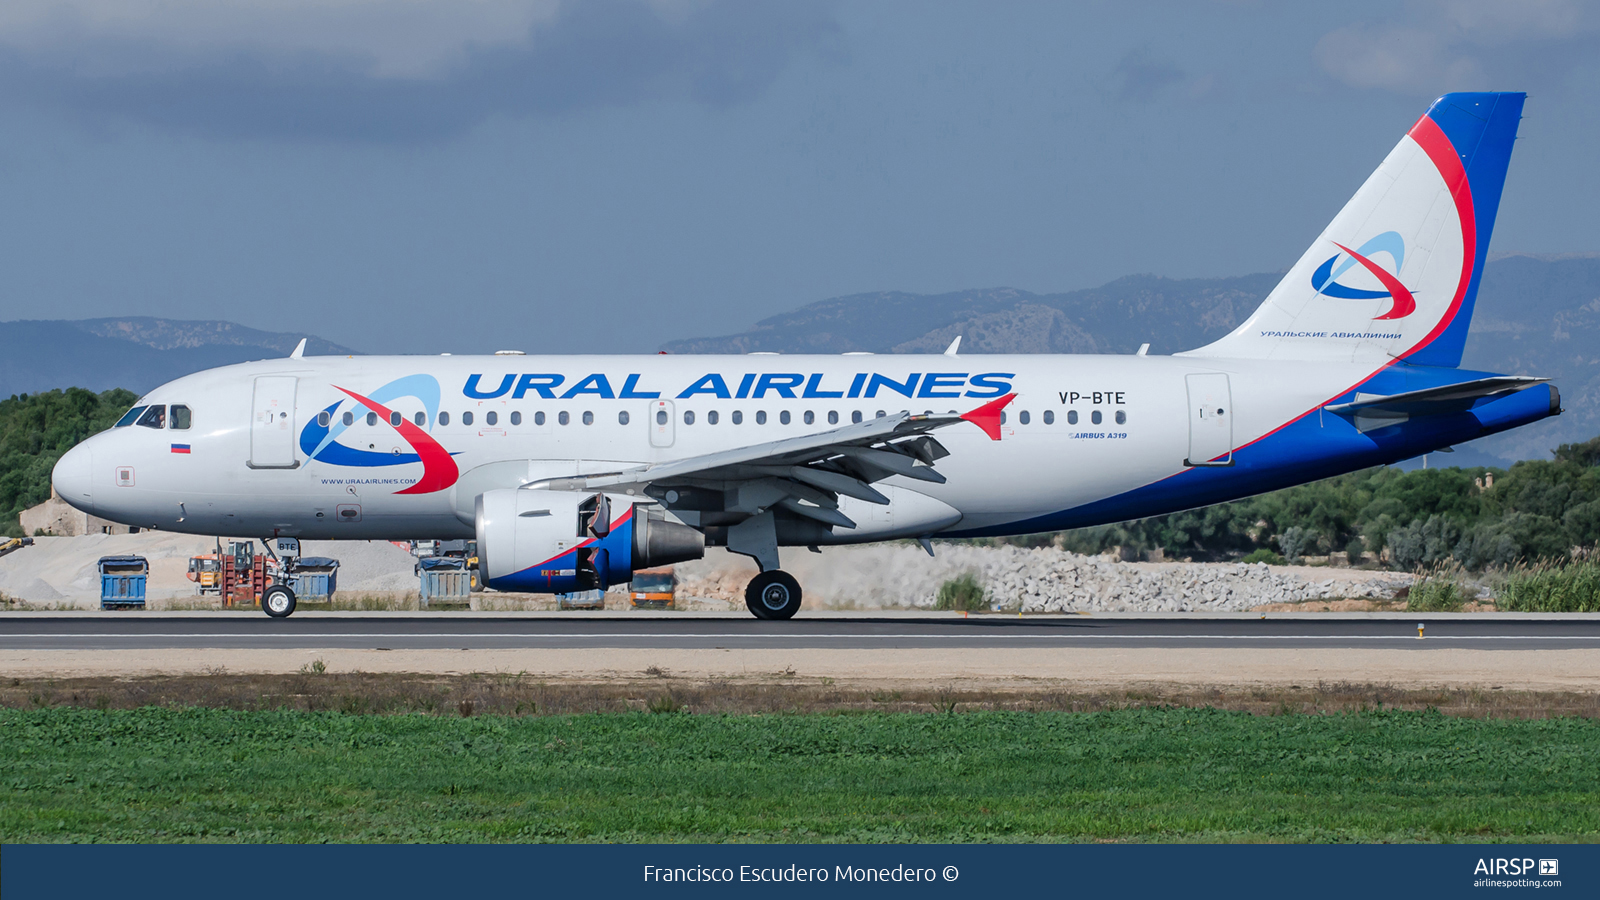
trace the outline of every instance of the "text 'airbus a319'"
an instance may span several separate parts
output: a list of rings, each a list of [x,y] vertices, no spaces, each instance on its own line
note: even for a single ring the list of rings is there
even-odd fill
[[[1440,98],[1404,137],[1253,314],[1233,332],[1208,346],[1168,356],[1045,355],[817,356],[491,356],[288,358],[230,366],[184,377],[151,391],[115,425],[67,452],[52,473],[59,496],[81,510],[128,525],[189,533],[332,539],[477,538],[483,583],[496,590],[556,593],[605,588],[630,581],[634,570],[702,557],[707,544],[750,556],[762,570],[745,592],[751,613],[770,620],[792,617],[801,605],[801,586],[780,568],[780,548],[915,538],[1007,535],[1086,526],[1198,507],[1407,458],[1556,415],[1560,396],[1544,379],[1461,370],[1459,365],[1523,103],[1521,93],[1456,93]],[[262,600],[269,615],[291,614],[295,595],[279,583]]]

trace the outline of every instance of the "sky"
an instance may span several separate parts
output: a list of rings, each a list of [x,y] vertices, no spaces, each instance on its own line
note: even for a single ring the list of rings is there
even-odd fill
[[[0,319],[143,315],[232,321],[267,330],[309,332],[367,352],[651,352],[669,339],[739,332],[761,318],[832,296],[890,290],[932,293],[1004,286],[1046,293],[1094,286],[1128,274],[1212,277],[1287,269],[1433,99],[1451,89],[1530,92],[1491,250],[1551,254],[1600,252],[1600,178],[1592,161],[1600,138],[1600,10],[1576,0],[1392,0],[1335,4],[1240,2],[997,3],[632,0],[6,0],[0,14]]]

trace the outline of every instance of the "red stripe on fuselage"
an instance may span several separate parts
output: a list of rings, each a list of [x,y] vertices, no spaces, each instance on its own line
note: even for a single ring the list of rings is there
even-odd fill
[[[443,447],[428,434],[403,416],[397,428],[402,438],[412,446],[424,466],[423,476],[416,484],[394,493],[399,494],[419,494],[435,492],[449,487],[455,483],[459,476],[459,470],[453,458]],[[340,390],[387,421],[392,418],[392,411],[384,406],[356,393],[335,385]]]

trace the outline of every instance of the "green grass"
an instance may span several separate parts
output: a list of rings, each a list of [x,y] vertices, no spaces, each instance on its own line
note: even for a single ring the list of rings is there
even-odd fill
[[[735,716],[642,713],[520,717],[367,716],[309,712],[149,708],[125,711],[56,708],[0,711],[0,841],[805,841],[920,842],[1101,840],[1210,841],[1562,841],[1600,838],[1600,723],[1586,719],[1462,719],[1426,712],[1262,716],[1202,709],[1139,709],[1089,713],[815,714]]]
[[[1564,565],[1546,562],[1530,566],[1520,566],[1507,573],[1496,599],[1498,610],[1536,612],[1600,612],[1600,562],[1592,559]]]

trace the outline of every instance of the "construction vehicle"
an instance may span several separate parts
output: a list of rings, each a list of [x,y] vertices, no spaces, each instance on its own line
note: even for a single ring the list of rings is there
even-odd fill
[[[196,594],[221,593],[222,553],[219,538],[216,552],[194,556],[189,559],[186,577],[196,584]]]
[[[628,594],[632,605],[635,609],[675,609],[675,599],[676,576],[672,566],[634,571]]]
[[[0,556],[3,556],[34,543],[33,539],[29,537],[9,538],[0,535]]]
[[[234,608],[248,606],[259,606],[263,592],[272,583],[273,571],[269,570],[269,556],[256,554],[254,541],[234,541],[229,543],[227,552],[221,557],[220,590],[224,608]]]

